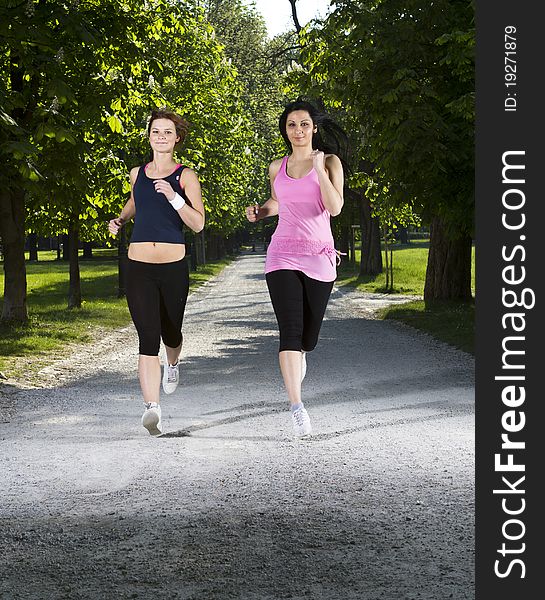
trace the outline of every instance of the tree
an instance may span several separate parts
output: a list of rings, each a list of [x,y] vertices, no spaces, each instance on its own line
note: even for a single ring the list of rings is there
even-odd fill
[[[245,152],[250,135],[245,123],[235,71],[226,58],[198,2],[173,3],[167,0],[96,0],[69,5],[46,0],[7,6],[0,34],[8,42],[1,69],[11,75],[1,83],[0,149],[7,163],[5,193],[1,198],[2,235],[5,251],[6,288],[3,319],[26,319],[24,257],[25,207],[33,230],[69,232],[71,250],[69,307],[79,307],[81,300],[77,249],[80,237],[105,240],[107,219],[121,207],[129,191],[128,171],[149,152],[142,132],[151,107],[167,104],[186,115],[193,126],[186,150],[187,163],[200,171],[211,225],[230,231],[237,221],[233,203],[239,202],[244,192],[251,159]]]
[[[339,239],[341,251],[349,253],[349,247],[352,242],[352,227],[359,221],[361,245],[359,272],[361,276],[378,274],[382,272],[381,231],[379,219],[374,213],[370,200],[360,182],[370,168],[373,168],[367,160],[362,160],[361,156],[365,156],[365,146],[362,127],[353,114],[346,110],[336,97],[324,92],[323,81],[310,75],[306,53],[309,33],[316,28],[320,29],[322,25],[320,21],[312,21],[303,28],[300,25],[297,12],[297,0],[289,0],[298,41],[297,45],[298,51],[296,63],[290,71],[287,79],[292,88],[298,91],[297,96],[302,92],[319,104],[322,109],[328,110],[343,127],[349,136],[353,167],[352,174],[345,173],[345,206],[341,214],[331,223],[335,237]]]
[[[84,128],[101,110],[100,98],[108,87],[108,93],[115,93],[116,85],[108,69],[116,61],[127,67],[135,56],[134,40],[139,38],[138,1],[99,0],[71,5],[44,0],[23,3],[7,0],[0,9],[0,36],[5,44],[5,50],[0,57],[0,71],[4,75],[0,89],[0,150],[5,168],[0,176],[2,225],[1,233],[4,246],[5,293],[2,320],[27,320],[24,254],[25,210],[29,211],[36,225],[43,205],[58,199],[74,232],[79,219],[78,202],[82,195],[82,182],[85,174],[84,147],[95,132]],[[71,157],[71,168],[62,173],[56,170],[66,156]],[[71,266],[71,275],[77,278],[77,273]],[[67,191],[75,189],[77,193],[72,196]]]
[[[469,300],[471,296],[470,280],[474,198],[473,185],[474,162],[473,147],[474,119],[474,12],[471,0],[429,2],[422,0],[338,0],[336,9],[320,27],[315,27],[304,35],[303,61],[313,82],[331,102],[338,102],[361,124],[366,139],[361,158],[374,164],[373,178],[377,185],[387,187],[393,204],[411,204],[431,226],[431,238],[424,296],[426,300],[441,299]]]
[[[237,71],[237,80],[241,86],[241,100],[245,113],[245,124],[252,135],[245,150],[252,159],[248,167],[245,190],[241,197],[243,204],[237,207],[238,227],[248,227],[242,208],[249,203],[259,202],[267,198],[269,194],[267,173],[269,162],[283,151],[283,141],[278,131],[278,117],[282,110],[284,101],[283,86],[284,77],[283,72],[292,57],[293,36],[284,35],[272,40],[268,40],[264,20],[252,6],[248,7],[240,0],[206,0],[207,17],[213,26],[219,41],[224,45],[225,53]],[[272,225],[261,223],[257,226],[250,226],[253,234],[257,228],[267,228]]]

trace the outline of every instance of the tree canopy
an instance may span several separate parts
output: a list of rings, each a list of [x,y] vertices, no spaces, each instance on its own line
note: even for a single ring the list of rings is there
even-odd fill
[[[428,2],[424,0],[338,0],[336,8],[324,23],[309,29],[303,37],[303,62],[307,68],[310,81],[330,103],[342,106],[359,128],[361,142],[358,149],[361,159],[368,167],[365,173],[379,183],[379,189],[387,188],[390,201],[399,204],[413,203],[428,221],[435,215],[441,215],[449,227],[450,234],[471,233],[473,229],[474,127],[474,16],[472,0]]]
[[[149,148],[145,132],[147,118],[152,108],[165,105],[182,114],[192,127],[178,158],[195,169],[202,183],[207,219],[207,236],[226,238],[245,226],[243,206],[268,197],[267,164],[285,151],[276,124],[285,101],[303,93],[318,100],[337,115],[354,141],[354,173],[347,183],[354,189],[365,189],[376,215],[391,221],[415,212],[450,239],[469,240],[473,230],[474,16],[472,0],[337,0],[327,18],[269,40],[262,17],[242,0],[24,0],[2,0],[0,7],[0,153],[4,167],[0,173],[0,232],[4,254],[5,286],[4,318],[26,319],[23,242],[27,231],[48,235],[70,232],[74,239],[107,241],[106,221],[117,213],[128,197],[130,168],[149,159]],[[340,218],[337,226],[347,231],[354,214]],[[450,272],[440,266],[447,259],[448,251],[435,266],[435,272]],[[296,2],[289,0],[296,16]]]

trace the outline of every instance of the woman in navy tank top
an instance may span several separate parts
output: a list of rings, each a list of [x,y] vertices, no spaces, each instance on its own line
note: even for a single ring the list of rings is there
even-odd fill
[[[149,142],[153,152],[153,160],[145,165],[133,168],[130,173],[131,195],[118,217],[109,222],[109,232],[115,236],[127,221],[134,218],[134,226],[129,245],[126,292],[129,309],[139,337],[139,351],[138,372],[145,408],[141,423],[152,436],[162,433],[160,400],[161,372],[159,353],[161,339],[165,347],[166,357],[162,379],[164,393],[171,394],[176,389],[179,379],[178,361],[182,346],[182,324],[189,287],[189,271],[185,255],[184,224],[197,233],[204,228],[205,214],[199,181],[194,171],[174,161],[174,149],[183,142],[188,128],[186,121],[174,112],[164,109],[152,111],[148,124]]]

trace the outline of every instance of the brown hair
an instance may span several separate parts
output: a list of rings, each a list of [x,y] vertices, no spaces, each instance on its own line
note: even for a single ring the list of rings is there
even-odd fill
[[[176,134],[180,139],[176,144],[177,147],[182,144],[189,130],[189,123],[183,118],[181,116],[165,107],[152,110],[148,123],[147,132],[149,137],[153,122],[158,119],[167,119],[173,122],[175,126]]]

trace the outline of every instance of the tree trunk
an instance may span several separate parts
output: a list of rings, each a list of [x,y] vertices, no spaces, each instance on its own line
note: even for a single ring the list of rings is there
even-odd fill
[[[207,239],[207,255],[210,260],[218,260],[222,258],[226,255],[225,241],[223,235],[213,232],[209,232]]]
[[[66,234],[62,234],[62,260],[65,261],[69,261],[69,236]]]
[[[341,252],[346,253],[350,261],[351,258],[350,253],[350,243],[351,229],[350,225],[343,225],[340,229],[340,233],[338,245],[338,250]]]
[[[390,246],[390,263],[389,261],[390,267],[390,289],[393,293],[394,289],[394,272],[393,265],[394,267],[393,258],[393,250]]]
[[[301,30],[301,26],[298,17],[296,5],[297,0],[289,0],[291,6],[292,16],[292,17],[297,34],[299,34]]]
[[[24,206],[25,194],[24,190],[4,188],[0,192],[0,236],[2,240],[4,261],[4,299],[1,320],[24,322],[28,321],[26,272],[24,246],[25,215]]]
[[[384,253],[385,257],[386,275],[386,281],[385,286],[387,292],[390,288],[390,273],[389,256],[388,252],[389,252],[387,232],[387,228],[385,227],[383,232],[384,240]]]
[[[217,260],[217,243],[216,245],[217,239],[215,235],[209,232],[205,233],[206,245],[206,252],[209,260]]]
[[[128,261],[127,232],[126,228],[122,227],[118,235],[119,236],[118,247],[118,298],[126,297],[126,285]]]
[[[360,271],[360,275],[376,275],[382,272],[382,259],[381,246],[380,225],[379,218],[371,216],[371,206],[369,200],[363,195],[360,204],[361,249]]]
[[[218,259],[222,259],[226,257],[227,253],[226,242],[225,237],[221,235],[218,240]]]
[[[68,309],[77,308],[81,308],[81,288],[78,251],[79,241],[79,229],[78,216],[77,214],[71,218],[69,226],[68,242],[69,264],[69,282],[68,305]]]
[[[239,242],[239,232],[236,232],[225,239],[225,250],[228,255],[233,255],[238,254],[240,245]]]
[[[196,258],[196,265],[202,265],[206,264],[206,256],[205,245],[204,232],[195,233],[194,238],[194,247]]]
[[[28,233],[27,240],[29,252],[29,261],[38,261],[37,234],[33,233]]]
[[[26,272],[24,247],[25,241],[25,191],[18,176],[5,170],[6,179],[0,190],[0,236],[2,240],[4,260],[4,299],[1,320],[5,321],[24,322],[28,321]],[[36,81],[36,77],[31,78],[29,83],[24,81],[25,72],[22,66],[22,62],[17,54],[13,56],[12,51],[8,45],[7,52],[9,63],[9,80],[12,91],[21,93],[21,98],[24,89],[32,89]],[[30,104],[26,107],[16,107],[11,112],[12,118],[25,127],[31,122],[32,110]],[[35,98],[31,92],[28,97]],[[8,180],[12,185],[5,185]]]
[[[88,259],[92,259],[93,258],[92,247],[92,242],[83,242],[83,253],[82,258]]]
[[[190,270],[194,273],[197,269],[197,264],[196,245],[197,241],[194,237],[193,240],[187,246],[189,252],[190,266]]]
[[[426,302],[436,300],[455,300],[468,301],[472,300],[471,289],[471,261],[472,239],[468,234],[455,239],[447,237],[443,223],[440,217],[435,217],[432,222],[430,230],[430,247],[429,251],[424,292],[424,298]]]

